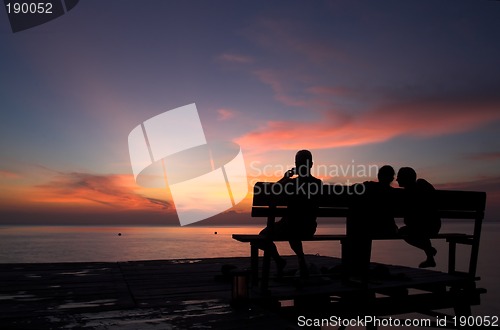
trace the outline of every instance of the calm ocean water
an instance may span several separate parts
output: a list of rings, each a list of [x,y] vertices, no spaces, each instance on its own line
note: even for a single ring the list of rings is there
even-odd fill
[[[134,260],[168,259],[249,256],[249,245],[235,241],[230,236],[236,233],[259,233],[260,227],[143,227],[82,227],[70,226],[66,227],[54,226],[35,227],[3,226],[0,230],[0,263],[32,263],[55,262],[106,261],[112,262]],[[483,295],[482,304],[474,309],[474,313],[480,315],[500,315],[500,263],[498,262],[500,234],[500,223],[483,223],[478,269],[478,275],[482,278],[478,285],[487,289],[488,293]],[[372,261],[416,267],[424,258],[423,253],[401,241],[379,241],[374,243],[372,257]],[[305,242],[304,247],[306,254],[316,254],[328,256],[340,256],[340,242]],[[437,240],[433,242],[439,252],[436,258],[438,265],[437,270],[447,271],[447,244],[441,240]],[[472,226],[462,223],[445,223],[441,232],[472,232]],[[317,234],[344,233],[344,224],[320,224]],[[458,250],[457,268],[465,270],[469,251],[466,246]],[[282,254],[293,254],[287,243],[279,243],[278,248]]]

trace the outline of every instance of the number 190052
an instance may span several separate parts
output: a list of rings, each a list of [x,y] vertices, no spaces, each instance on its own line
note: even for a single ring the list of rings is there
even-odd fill
[[[8,14],[48,14],[52,14],[52,3],[49,2],[45,3],[22,3],[17,2],[13,3],[7,3],[6,6]]]
[[[462,327],[472,327],[476,326],[481,327],[498,327],[499,325],[498,320],[499,322],[499,316],[454,316],[452,319],[455,326]]]

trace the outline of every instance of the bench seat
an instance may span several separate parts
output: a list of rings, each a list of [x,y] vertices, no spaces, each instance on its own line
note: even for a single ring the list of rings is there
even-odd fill
[[[349,237],[345,234],[318,234],[310,238],[302,239],[302,241],[342,241]],[[261,235],[255,234],[233,234],[232,238],[240,242],[248,243],[264,241],[268,238]],[[430,238],[435,239],[442,239],[453,240],[458,239],[462,240],[471,239],[475,236],[471,235],[462,233],[440,233]],[[370,239],[375,240],[398,240],[404,238],[404,236],[398,235],[386,235],[384,236],[378,236],[370,237]],[[273,241],[288,241],[285,239],[273,239]]]

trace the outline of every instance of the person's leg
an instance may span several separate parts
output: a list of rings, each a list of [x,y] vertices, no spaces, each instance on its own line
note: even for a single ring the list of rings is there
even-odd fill
[[[377,231],[380,231],[380,228],[376,227],[369,214],[366,214],[366,208],[364,204],[359,204],[356,208],[353,213],[346,218],[346,230],[347,238],[342,241],[342,262],[343,278],[348,279],[354,277],[359,277],[364,280],[368,277],[368,273],[370,262],[372,242],[370,238],[370,235]],[[366,220],[370,218],[370,222]]]
[[[294,239],[289,241],[290,246],[297,256],[298,258],[299,263],[300,275],[302,278],[307,278],[309,274],[308,275],[308,270],[307,265],[304,254],[303,249],[302,241],[297,239]]]
[[[286,260],[280,256],[276,246],[272,239],[274,237],[276,237],[279,232],[279,226],[277,226],[278,230],[271,230],[267,227],[262,230],[259,234],[267,237],[270,239],[258,245],[258,248],[268,253],[271,258],[275,261],[277,266],[278,276],[281,276],[284,268],[286,264]],[[279,224],[280,223],[276,223],[275,226]]]
[[[420,263],[419,266],[421,268],[435,267],[436,263],[434,257],[438,251],[432,246],[430,239],[424,236],[417,233],[411,233],[409,229],[406,227],[402,234],[406,235],[405,240],[407,243],[420,249],[424,251],[426,255],[426,260]]]
[[[300,259],[304,258],[304,254],[303,249],[302,242],[303,241],[294,239],[289,241],[290,246],[299,258]]]
[[[437,253],[437,250],[433,247],[430,239],[428,238],[422,237],[419,244],[421,249],[425,252],[426,256],[426,260],[420,263],[419,266],[421,268],[435,267],[436,263],[434,257]]]
[[[369,275],[372,242],[371,237],[351,235],[342,241],[342,274],[344,279],[348,279],[352,277],[358,278],[362,280],[367,280]]]
[[[405,241],[409,244],[418,248],[425,251],[429,249],[429,247],[432,247],[430,240],[422,237],[414,236],[413,235],[411,236],[405,237]]]

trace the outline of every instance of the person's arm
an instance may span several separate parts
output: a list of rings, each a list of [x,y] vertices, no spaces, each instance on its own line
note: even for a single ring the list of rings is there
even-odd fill
[[[277,183],[284,183],[290,179],[295,173],[295,168],[293,168],[285,172],[284,176],[279,180],[278,179]]]

